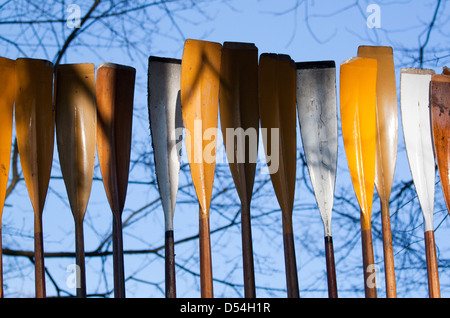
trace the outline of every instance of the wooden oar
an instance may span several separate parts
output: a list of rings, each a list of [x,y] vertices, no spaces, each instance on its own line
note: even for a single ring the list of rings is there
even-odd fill
[[[180,93],[181,60],[156,57],[152,55],[149,59],[148,80],[148,104],[149,118],[157,181],[165,218],[165,289],[167,298],[175,298],[176,294],[175,263],[173,221],[177,195],[180,164],[179,152],[180,142],[177,129],[181,129],[182,125]]]
[[[97,120],[97,115],[95,97],[95,64],[87,63],[85,64],[69,64],[56,66],[55,91],[56,132],[58,151],[61,170],[65,184],[72,213],[74,218],[75,228],[76,261],[77,269],[77,287],[76,291],[78,297],[86,297],[85,259],[83,222],[91,191],[95,161]]]
[[[294,62],[288,55],[265,53],[260,56],[259,65],[259,81],[260,115],[262,134],[267,163],[271,179],[277,199],[282,212],[283,240],[284,244],[287,290],[287,294],[289,298],[299,297],[299,291],[292,221],[296,174],[296,153],[297,149],[296,138],[296,67]]]
[[[221,67],[221,80],[219,92],[220,116],[223,139],[231,172],[241,203],[241,226],[244,280],[244,293],[246,298],[256,298],[254,271],[250,210],[257,160],[259,128],[258,85],[258,50],[255,45],[250,43],[224,42],[223,47]],[[246,144],[246,135],[250,141]]]
[[[382,224],[386,295],[389,298],[396,298],[396,292],[395,271],[391,229],[389,207],[389,201],[393,181],[397,155],[398,133],[398,113],[397,96],[393,55],[393,51],[391,47],[379,46],[360,46],[358,49],[358,56],[376,59],[378,64],[377,71],[377,85],[376,89],[377,107],[377,131],[376,148],[375,171],[375,186],[380,197]]]
[[[0,140],[0,298],[3,298],[3,278],[2,245],[1,222],[6,194],[9,172],[11,157],[11,148],[13,124],[13,115],[15,91],[15,61],[4,57],[0,57]]]
[[[361,209],[361,230],[365,295],[368,299],[377,297],[374,269],[374,259],[371,228],[371,213],[374,187],[375,173],[376,133],[376,93],[377,63],[375,59],[355,57],[343,62],[340,69],[340,105],[342,132],[345,150],[353,187]]]
[[[46,60],[21,58],[16,60],[16,76],[15,117],[16,133],[18,148],[22,170],[34,212],[35,272],[35,286],[37,299],[46,297],[45,284],[45,274],[42,225],[42,215],[50,177],[53,157],[54,139],[54,122],[55,118],[52,101],[53,83],[53,64]]]
[[[434,146],[440,179],[441,186],[448,211],[450,214],[450,131],[450,75],[443,75],[433,75],[430,88],[430,102],[432,127]]]
[[[304,151],[312,185],[324,227],[328,292],[329,298],[338,298],[331,225],[337,165],[338,137],[336,82],[336,70],[334,61],[297,62],[297,105],[301,136]]]
[[[189,39],[185,41],[181,69],[181,93],[182,113],[186,134],[186,149],[193,182],[199,202],[199,227],[200,261],[201,296],[205,298],[213,298],[213,287],[211,253],[209,215],[215,168],[215,153],[218,116],[219,79],[222,45],[214,42]]]
[[[413,180],[423,214],[424,220],[424,229],[428,278],[429,296],[433,298],[440,297],[439,279],[434,237],[433,222],[434,199],[435,185],[435,161],[432,142],[432,136],[430,124],[429,96],[430,88],[430,82],[434,71],[424,69],[409,68],[405,69],[401,69],[400,88],[400,93],[402,124],[406,151]]]
[[[97,110],[97,146],[98,158],[105,190],[113,215],[113,254],[114,276],[114,292],[116,298],[125,298],[124,264],[123,253],[122,224],[121,218],[126,197],[129,169],[131,145],[133,104],[135,79],[135,69],[131,67],[112,63],[104,63],[97,68],[96,94]]]

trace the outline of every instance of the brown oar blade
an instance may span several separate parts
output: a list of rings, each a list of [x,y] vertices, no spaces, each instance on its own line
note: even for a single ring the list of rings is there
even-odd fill
[[[99,163],[105,190],[113,215],[113,238],[114,282],[115,298],[125,298],[125,288],[121,216],[124,208],[128,181],[131,145],[133,105],[135,78],[135,69],[127,66],[109,63],[104,63],[97,68],[96,92],[97,112],[97,150]]]
[[[296,136],[296,68],[294,61],[288,55],[265,53],[260,56],[259,65],[259,105],[262,135],[268,168],[277,199],[282,211],[283,234],[284,244],[287,287],[288,297],[292,298],[299,297],[298,279],[293,234],[292,217],[294,200],[296,173],[296,153],[297,149]]]
[[[448,75],[433,75],[430,88],[430,98],[431,116],[434,147],[439,173],[441,185],[448,212],[450,213],[450,129],[450,74]]]
[[[56,66],[55,91],[56,133],[59,158],[62,173],[75,223],[76,261],[78,266],[77,297],[86,297],[86,283],[85,274],[83,222],[91,191],[95,160],[96,143],[97,115],[95,99],[95,69],[94,64],[87,63],[85,64],[72,64],[60,65]]]
[[[222,48],[221,44],[212,42],[188,39],[185,43],[182,59],[181,78],[181,93],[182,115],[186,133],[186,143],[187,155],[194,185],[199,203],[199,223],[201,295],[208,298],[213,297],[213,289],[209,221],[209,211],[214,179],[215,165],[215,153],[218,115],[219,79]]]
[[[375,172],[375,186],[380,198],[381,206],[385,275],[386,293],[388,298],[396,298],[396,292],[395,271],[389,208],[389,201],[394,175],[397,154],[398,132],[398,110],[393,51],[391,47],[379,46],[360,46],[358,49],[358,56],[376,59],[378,64],[377,69],[376,97],[377,101],[376,111],[377,121]]]
[[[15,107],[15,120],[17,141],[22,170],[35,215],[35,264],[36,286],[36,297],[45,297],[45,279],[43,245],[42,226],[42,214],[49,183],[53,157],[54,133],[54,114],[52,102],[53,82],[53,64],[45,60],[20,58],[16,60],[16,84]]]
[[[8,180],[11,156],[11,147],[13,124],[13,114],[15,91],[15,61],[0,56],[0,140],[0,298],[3,298],[3,274],[2,249],[1,220],[3,212]]]
[[[377,60],[369,58],[351,58],[341,64],[340,75],[340,102],[342,133],[346,155],[353,187],[361,209],[361,228],[363,256],[364,285],[366,298],[373,298],[377,297],[374,271],[374,260],[371,229],[371,213],[375,175],[376,135],[376,94]]]
[[[242,248],[243,252],[244,284],[245,298],[255,298],[255,285],[251,228],[250,207],[256,168],[258,147],[259,125],[258,84],[258,48],[253,44],[247,43],[225,42],[223,46],[220,78],[221,78],[219,93],[220,114],[221,126],[225,148],[231,172],[241,203]],[[245,139],[249,140],[248,145]]]

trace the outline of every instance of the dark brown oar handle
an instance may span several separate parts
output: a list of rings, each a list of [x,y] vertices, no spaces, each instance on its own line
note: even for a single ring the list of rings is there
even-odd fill
[[[283,215],[283,238],[285,258],[286,279],[287,283],[287,298],[299,298],[299,290],[297,270],[294,239],[292,227],[292,221],[287,219]]]
[[[362,230],[361,234],[362,240],[363,262],[364,276],[365,298],[377,298],[377,293],[375,275],[374,255],[373,250],[372,235],[370,227],[369,229]]]
[[[427,272],[428,278],[429,298],[440,298],[440,288],[438,272],[438,267],[436,253],[435,242],[434,231],[430,230],[425,232],[425,242],[426,252]]]
[[[244,288],[245,298],[256,298],[255,285],[253,253],[252,243],[251,224],[250,208],[248,204],[242,203],[241,206],[242,245],[243,253],[243,261],[244,283]]]
[[[174,240],[173,230],[169,230],[165,232],[165,284],[166,298],[176,298],[176,286],[175,263]]]
[[[325,236],[325,252],[326,260],[327,276],[328,292],[329,298],[338,298],[337,285],[335,266],[334,251],[332,237],[330,236]]]
[[[36,298],[46,298],[45,281],[45,275],[44,256],[43,243],[42,220],[42,216],[35,214],[34,225],[34,243],[35,255],[34,259],[35,263],[35,293]]]
[[[113,214],[113,258],[114,280],[114,294],[115,298],[125,298],[125,286],[124,265],[123,250],[123,246],[122,225],[121,218],[115,214]]]
[[[76,289],[77,297],[82,298],[86,298],[86,285],[85,262],[85,257],[84,240],[83,221],[81,220],[75,223],[76,237],[75,235],[76,243],[75,241],[76,247],[76,260],[77,270],[76,281],[77,287]]]
[[[213,298],[213,287],[212,264],[211,253],[210,234],[210,230],[209,217],[199,217],[199,238],[200,260],[200,270],[201,292],[201,298]]]

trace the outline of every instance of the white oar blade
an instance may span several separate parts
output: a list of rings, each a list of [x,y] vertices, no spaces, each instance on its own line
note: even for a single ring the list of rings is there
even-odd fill
[[[402,124],[406,150],[414,184],[421,208],[423,212],[425,231],[433,230],[433,215],[435,180],[435,164],[430,123],[429,94],[430,80],[435,71],[423,69],[408,68],[401,70],[400,88]]]
[[[337,101],[336,92],[336,70],[334,61],[319,61],[313,62],[296,63],[297,69],[297,105],[301,136],[311,181],[320,213],[324,224],[325,236],[331,236],[331,220],[335,187],[338,145]]]
[[[182,124],[180,96],[180,88],[181,60],[153,57],[149,57],[148,90],[148,100],[149,120],[152,139],[157,180],[162,202],[163,209],[165,214],[165,223],[166,231],[173,230],[173,218],[177,196],[180,161],[179,153],[181,146],[181,134]]]

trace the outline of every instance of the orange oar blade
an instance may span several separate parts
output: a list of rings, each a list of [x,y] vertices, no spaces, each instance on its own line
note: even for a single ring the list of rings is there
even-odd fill
[[[430,88],[430,98],[431,116],[434,145],[439,173],[440,177],[441,185],[448,211],[450,214],[450,131],[450,74],[448,75],[433,75]]]
[[[129,171],[132,129],[133,102],[134,96],[135,74],[135,69],[131,67],[109,63],[104,63],[98,67],[97,72],[96,91],[97,113],[97,144],[98,158],[105,189],[112,212],[118,216],[122,214],[126,196]]]
[[[15,111],[16,131],[19,154],[23,173],[25,181],[34,210],[37,215],[42,213],[49,182],[53,157],[54,135],[54,114],[52,102],[53,82],[53,64],[45,60],[21,58],[16,60],[16,88]]]
[[[0,57],[0,138],[0,229],[1,227],[1,217],[3,210],[6,193],[11,157],[11,147],[13,123],[13,114],[15,91],[15,61],[7,58]]]
[[[376,129],[376,95],[377,61],[369,58],[353,58],[341,64],[340,77],[340,105],[342,132],[347,159],[354,190],[361,208],[362,228],[364,230],[370,229],[371,213],[374,187],[375,173]]]
[[[90,195],[95,162],[96,132],[96,120],[97,114],[95,100],[95,69],[94,64],[87,63],[85,64],[76,64],[58,65],[56,72],[56,98],[55,102],[56,108],[56,130],[58,150],[62,173],[66,187],[72,212],[77,221],[82,222],[87,206]]]
[[[208,217],[215,170],[215,153],[218,118],[219,78],[221,61],[222,45],[218,43],[188,39],[185,43],[182,59],[181,80],[181,92],[182,114],[186,132],[186,150],[194,185],[201,208],[203,217]]]

